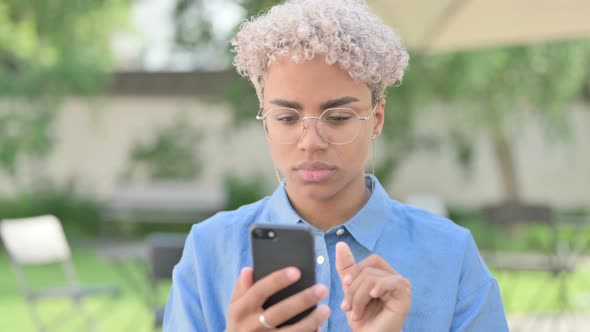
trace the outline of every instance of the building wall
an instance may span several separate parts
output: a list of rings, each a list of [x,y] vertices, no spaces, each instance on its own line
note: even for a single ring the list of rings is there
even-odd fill
[[[572,133],[571,139],[561,142],[548,138],[545,132],[531,116],[518,130],[514,144],[514,156],[524,201],[548,203],[563,207],[590,207],[590,105],[574,105],[571,115]],[[454,153],[449,146],[445,146],[438,152],[419,151],[411,155],[403,164],[390,185],[390,193],[396,197],[402,198],[414,193],[431,193],[442,197],[453,205],[469,207],[478,206],[487,202],[499,201],[503,198],[502,185],[491,143],[483,134],[475,143],[477,147],[473,167],[468,174],[461,169],[453,157]],[[425,130],[435,130],[446,123],[442,113],[433,112],[422,122]]]
[[[230,111],[224,105],[207,103],[201,99],[182,96],[149,96],[113,95],[91,101],[70,97],[65,103],[56,124],[57,145],[48,160],[32,169],[23,165],[21,175],[25,182],[36,172],[44,172],[57,181],[64,181],[74,176],[83,190],[101,198],[107,198],[118,183],[118,179],[127,166],[129,151],[138,141],[150,139],[159,128],[168,126],[181,116],[203,134],[203,140],[195,144],[205,165],[201,178],[195,180],[195,185],[221,187],[224,174],[230,172],[245,176],[268,175],[269,194],[276,183],[271,159],[265,145],[264,134],[260,124],[254,120],[255,110],[249,110],[253,121],[241,129],[232,128]],[[574,134],[571,142],[563,144],[546,140],[542,130],[531,120],[522,126],[516,146],[516,161],[525,199],[550,203],[565,207],[576,206],[590,207],[590,115],[589,105],[576,105],[573,111]],[[477,152],[470,177],[466,175],[456,163],[449,145],[435,152],[421,151],[414,153],[404,162],[387,187],[393,197],[401,199],[411,194],[436,194],[453,206],[473,207],[502,199],[501,184],[488,140],[482,136],[477,141]],[[444,130],[445,122],[443,112],[433,111],[421,121],[421,130],[429,131]],[[9,195],[14,192],[10,181],[0,171],[0,195]],[[383,145],[377,142],[377,154],[382,153]]]

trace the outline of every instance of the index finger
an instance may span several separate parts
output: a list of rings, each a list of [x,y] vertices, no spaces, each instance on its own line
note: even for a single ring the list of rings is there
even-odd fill
[[[247,293],[244,299],[248,304],[257,307],[261,307],[270,296],[292,284],[301,278],[301,273],[296,267],[288,267],[283,269],[275,271],[254,283]]]
[[[356,267],[356,263],[353,255],[349,247],[346,243],[342,242],[338,242],[336,246],[336,268],[343,284],[344,285],[349,285],[352,281],[354,271]]]
[[[395,270],[381,257],[374,254],[364,259],[358,263],[354,263],[354,258],[350,249],[347,244],[343,242],[339,242],[336,246],[336,267],[339,275],[342,282],[343,286],[349,286],[352,282],[361,271],[367,267],[373,267],[394,274],[400,274]]]

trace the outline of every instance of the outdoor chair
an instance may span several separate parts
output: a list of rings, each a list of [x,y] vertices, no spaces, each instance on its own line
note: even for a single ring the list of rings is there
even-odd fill
[[[96,317],[86,310],[83,303],[85,299],[97,296],[108,296],[112,298],[119,296],[120,292],[118,287],[111,285],[98,285],[94,286],[80,285],[71,258],[71,251],[60,222],[56,217],[49,215],[19,219],[7,219],[0,221],[0,236],[7,251],[11,266],[17,281],[18,286],[24,297],[31,314],[34,323],[38,331],[47,331],[51,326],[63,324],[65,318],[74,317],[69,313],[57,316],[51,323],[42,321],[37,302],[44,300],[59,299],[73,300],[75,306],[85,321],[86,327],[91,331],[97,331]],[[48,265],[56,264],[61,266],[65,275],[66,284],[62,286],[49,288],[31,288],[25,275],[24,267],[31,265]]]
[[[154,328],[160,328],[163,322],[165,306],[160,300],[159,286],[165,282],[171,282],[172,278],[173,267],[178,263],[182,255],[185,241],[187,235],[179,233],[152,233],[146,239],[148,251],[148,277],[151,289],[151,293],[149,306],[154,315]],[[169,290],[169,283],[166,288]]]
[[[569,307],[568,290],[568,277],[575,269],[575,263],[566,250],[567,246],[560,240],[558,224],[553,210],[545,205],[521,204],[503,204],[499,205],[488,206],[483,209],[483,216],[489,230],[487,239],[490,251],[485,257],[486,264],[497,273],[510,273],[516,276],[520,276],[524,273],[536,271],[544,276],[543,284],[530,299],[529,307],[541,305],[548,295],[549,284],[557,282],[557,294],[560,311],[564,311]],[[523,253],[501,250],[500,241],[523,241],[516,237],[518,227],[524,227],[530,231],[536,225],[543,225],[545,230],[549,230],[549,236],[537,235],[538,239],[536,244],[537,249]],[[520,286],[529,287],[518,283],[515,280],[511,285],[502,285],[505,295],[511,295]],[[514,297],[505,297],[505,303],[509,305]],[[529,328],[534,324],[534,320],[527,323]],[[503,233],[494,233],[498,228],[502,229]],[[532,330],[528,328],[521,331],[527,331]]]

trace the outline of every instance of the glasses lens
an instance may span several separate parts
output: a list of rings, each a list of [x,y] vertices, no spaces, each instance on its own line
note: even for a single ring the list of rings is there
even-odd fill
[[[292,109],[287,109],[275,108],[268,112],[265,118],[265,127],[268,135],[271,140],[283,144],[287,144],[295,142],[300,136],[302,132],[301,115],[296,111]]]
[[[346,144],[352,142],[358,134],[360,127],[360,122],[356,113],[350,109],[329,109],[324,112],[321,117],[320,134],[328,141],[335,144]]]

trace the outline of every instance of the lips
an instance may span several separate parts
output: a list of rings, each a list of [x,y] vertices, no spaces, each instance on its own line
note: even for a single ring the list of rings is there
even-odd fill
[[[313,162],[310,161],[299,164],[295,169],[296,173],[306,182],[312,182],[316,183],[324,181],[335,171],[335,167],[325,163],[319,162]]]

